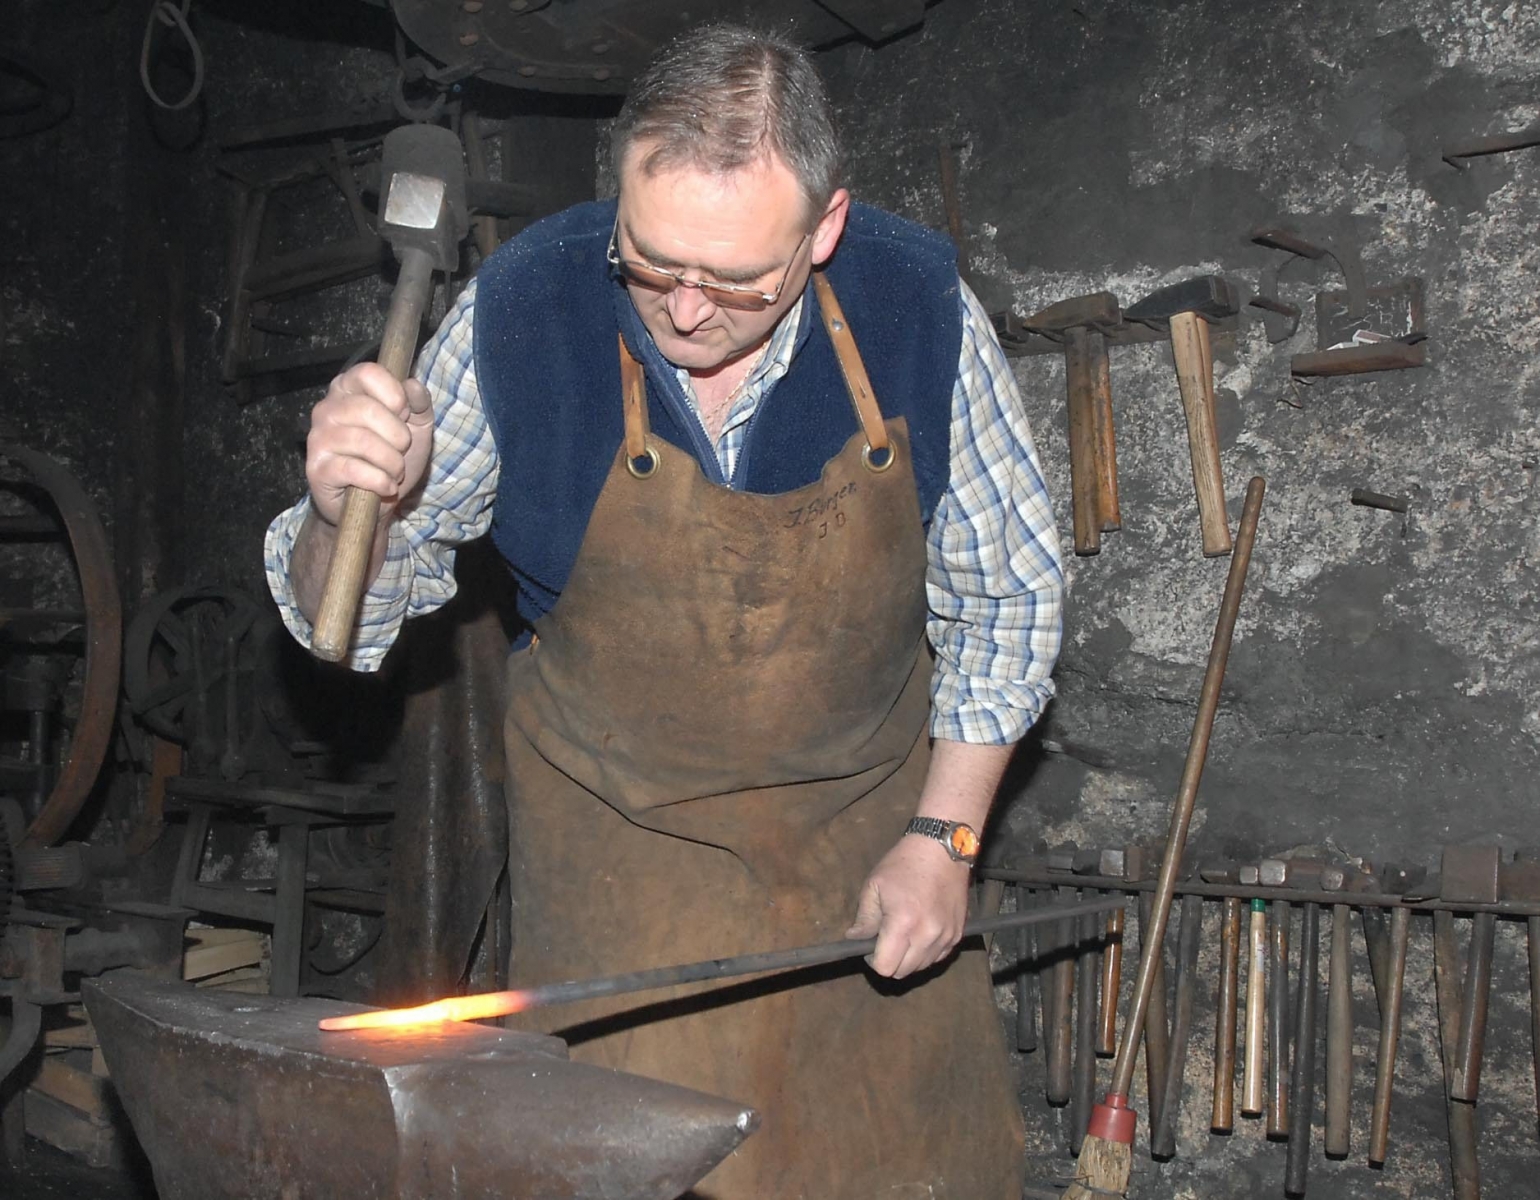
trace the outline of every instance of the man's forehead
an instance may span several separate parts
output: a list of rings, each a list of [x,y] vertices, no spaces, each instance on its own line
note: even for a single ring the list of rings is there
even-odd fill
[[[625,246],[657,266],[670,268],[689,267],[704,269],[725,279],[740,277],[748,280],[783,266],[794,244],[804,235],[798,208],[788,212],[766,204],[763,199],[736,205],[726,196],[720,202],[651,192],[644,188],[620,191],[618,224]]]

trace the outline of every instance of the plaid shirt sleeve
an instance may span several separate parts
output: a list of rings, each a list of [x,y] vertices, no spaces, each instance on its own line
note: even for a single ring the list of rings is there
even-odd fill
[[[1036,721],[1055,690],[1050,676],[1060,648],[1063,574],[1051,504],[1013,373],[979,301],[963,284],[963,338],[953,399],[950,480],[932,519],[928,537],[928,634],[938,657],[932,684],[932,737],[963,742],[1006,745],[1018,741]]]
[[[354,671],[378,671],[406,616],[419,616],[443,605],[455,595],[455,546],[480,536],[489,528],[498,479],[498,458],[476,381],[472,341],[475,283],[471,281],[419,356],[415,372],[429,390],[435,413],[434,441],[428,476],[419,500],[394,523],[384,565],[362,600],[357,630],[346,662]],[[295,540],[311,504],[308,496],[273,520],[266,534],[264,563],[268,584],[286,626],[300,643],[309,647],[313,627],[296,605],[289,570]]]

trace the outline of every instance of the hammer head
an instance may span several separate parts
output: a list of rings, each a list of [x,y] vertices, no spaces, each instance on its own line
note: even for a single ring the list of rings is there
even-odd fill
[[[382,157],[379,234],[389,241],[398,258],[410,247],[429,253],[437,270],[450,270],[458,264],[458,246],[470,227],[461,143],[456,135],[444,127],[418,124],[398,128],[385,135]]]
[[[1058,341],[1068,330],[1076,328],[1090,328],[1107,332],[1120,324],[1122,315],[1117,299],[1112,293],[1105,291],[1061,300],[1023,321],[1023,325],[1032,331]]]
[[[1124,311],[1124,315],[1130,320],[1146,324],[1164,323],[1178,313],[1192,312],[1212,322],[1235,314],[1239,308],[1238,295],[1233,285],[1221,276],[1204,275],[1160,288]]]

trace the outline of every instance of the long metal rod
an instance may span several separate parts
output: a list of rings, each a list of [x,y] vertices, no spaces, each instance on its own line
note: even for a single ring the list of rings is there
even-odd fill
[[[1540,901],[1505,900],[1492,903],[1409,898],[1402,894],[1324,890],[1179,880],[1174,890],[1177,896],[1191,894],[1211,898],[1237,897],[1243,900],[1285,900],[1296,903],[1344,904],[1357,908],[1406,908],[1419,912],[1446,912],[1464,914],[1488,912],[1501,916],[1520,917],[1540,916]],[[1122,891],[1126,893],[1153,892],[1159,884],[1153,881],[1129,881],[1116,876],[1071,873],[1046,869],[980,868],[976,873],[980,878],[1000,880],[1038,887],[1071,886]]]
[[[870,954],[877,945],[876,937],[824,943],[783,950],[756,953],[515,990],[454,997],[414,1008],[384,1012],[373,1010],[322,1020],[320,1028],[330,1030],[371,1027],[384,1015],[428,1022],[450,1019],[480,1019],[566,1003],[675,986],[827,964]],[[1123,904],[1122,898],[1103,897],[1091,901],[977,918],[964,925],[964,939],[1049,922],[1071,922],[1085,915],[1103,913]]]
[[[1142,949],[1132,1009],[1116,1064],[1110,1093],[1126,1098],[1131,1088],[1138,1042],[1135,1032],[1142,1027],[1154,983],[1154,971],[1176,888],[1176,879],[1196,800],[1239,609],[1265,491],[1265,480],[1254,476],[1248,487],[1240,530],[1236,540],[1198,704],[1198,709],[1158,876],[1149,938],[1141,931]]]

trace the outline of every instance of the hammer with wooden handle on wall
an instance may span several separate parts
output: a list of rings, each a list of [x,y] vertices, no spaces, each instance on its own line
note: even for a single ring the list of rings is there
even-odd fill
[[[383,140],[379,234],[390,243],[400,265],[383,332],[377,361],[399,380],[408,377],[425,310],[431,296],[433,270],[452,270],[458,263],[459,245],[469,228],[462,149],[458,137],[445,127],[413,124],[393,130]],[[380,496],[352,486],[347,493],[312,637],[312,652],[324,661],[338,662],[345,658],[353,633],[379,518]]]
[[[1175,367],[1188,430],[1190,455],[1202,535],[1203,554],[1209,557],[1231,553],[1232,544],[1226,508],[1215,418],[1209,324],[1237,313],[1239,306],[1236,289],[1221,276],[1205,275],[1159,289],[1124,311],[1126,319],[1169,330]]]
[[[1121,523],[1117,484],[1116,456],[1106,335],[1122,322],[1117,298],[1107,291],[1061,300],[1022,322],[1024,327],[1063,344],[1065,353],[1075,554],[1084,556],[1100,552],[1100,533],[1119,530]]]

